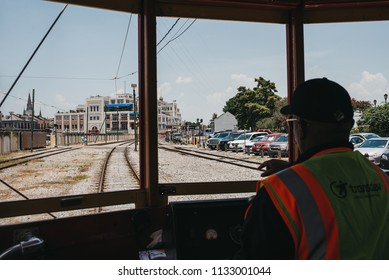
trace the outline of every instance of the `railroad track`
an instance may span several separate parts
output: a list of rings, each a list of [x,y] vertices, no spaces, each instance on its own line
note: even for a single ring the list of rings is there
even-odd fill
[[[138,189],[140,185],[140,180],[139,175],[131,163],[128,155],[129,151],[128,147],[135,142],[124,142],[114,147],[108,152],[106,156],[101,170],[100,177],[98,185],[98,192],[102,192],[123,190],[134,189]],[[100,207],[97,211],[99,212],[103,211],[103,208]],[[104,207],[105,211],[108,207]]]
[[[19,165],[24,164],[30,161],[47,157],[60,154],[62,153],[80,149],[80,147],[66,147],[64,148],[56,148],[52,150],[39,152],[36,152],[29,154],[0,161],[0,170],[1,170]]]
[[[118,190],[132,188],[139,188],[140,181],[139,176],[135,171],[129,159],[128,154],[128,142],[126,143],[122,143],[114,147],[108,152],[104,162],[102,168],[99,181],[98,192]],[[122,182],[126,182],[125,184]]]
[[[2,170],[20,165],[26,164],[26,163],[34,160],[56,155],[67,152],[73,151],[81,148],[78,147],[65,147],[63,148],[57,148],[46,151],[41,151],[12,158],[0,161],[0,170]],[[32,199],[26,195],[21,191],[11,185],[2,179],[0,179],[0,183],[13,193],[15,194],[15,199],[18,199],[19,196],[27,200]],[[47,213],[50,217],[56,219],[57,217],[51,213]]]
[[[241,167],[249,169],[258,170],[258,166],[261,162],[257,160],[251,160],[243,158],[229,156],[212,153],[200,150],[195,150],[187,148],[170,146],[171,145],[159,145],[159,149],[162,149],[176,153],[181,153],[179,154],[185,155],[192,156],[208,160],[215,161],[223,163]]]

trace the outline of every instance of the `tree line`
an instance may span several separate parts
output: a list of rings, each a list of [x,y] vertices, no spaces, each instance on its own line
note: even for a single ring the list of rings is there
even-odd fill
[[[275,131],[283,132],[287,132],[286,117],[280,113],[280,109],[287,104],[287,98],[279,96],[275,83],[262,77],[255,78],[256,85],[253,89],[242,86],[238,87],[236,95],[228,100],[223,108],[223,112],[229,112],[234,115],[237,120],[239,129],[245,129],[254,131],[260,128],[268,128]],[[355,112],[359,112],[362,116],[357,122],[357,127],[351,132],[373,132],[383,136],[389,136],[389,105],[385,104],[377,106],[368,101],[358,100],[352,97],[352,104]],[[218,116],[214,113],[211,119],[214,119]]]

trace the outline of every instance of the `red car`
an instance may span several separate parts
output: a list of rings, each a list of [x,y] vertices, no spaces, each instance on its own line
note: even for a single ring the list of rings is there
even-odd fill
[[[272,142],[278,139],[284,133],[272,133],[267,135],[266,135],[260,140],[262,141],[255,142],[252,147],[252,153],[260,155],[262,150],[264,155],[268,154],[269,146]]]
[[[269,129],[263,128],[259,128],[258,127],[257,132],[267,132],[268,134],[272,134],[272,131]]]

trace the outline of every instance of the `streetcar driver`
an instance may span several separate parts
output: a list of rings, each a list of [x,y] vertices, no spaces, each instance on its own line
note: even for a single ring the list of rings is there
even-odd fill
[[[288,123],[293,131],[293,139],[299,151],[300,155],[296,162],[290,163],[271,160],[260,165],[260,169],[266,167],[265,176],[270,175],[259,181],[256,196],[252,199],[246,212],[239,258],[246,259],[389,259],[389,179],[379,168],[370,162],[360,153],[354,150],[348,139],[350,131],[354,123],[352,106],[349,94],[342,86],[325,78],[308,80],[296,88],[290,104],[281,109],[282,114],[289,116]]]

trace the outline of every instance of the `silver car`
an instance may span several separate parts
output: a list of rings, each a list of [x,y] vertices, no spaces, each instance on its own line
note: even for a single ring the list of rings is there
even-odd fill
[[[288,157],[288,134],[283,134],[285,135],[282,135],[275,141],[270,144],[269,147],[268,153],[269,157],[277,157],[279,156],[284,157]]]
[[[379,138],[371,138],[362,143],[359,147],[355,148],[354,150],[359,152],[375,164],[378,165],[380,164],[381,155],[385,152],[389,150],[389,138],[387,137],[381,137]]]

